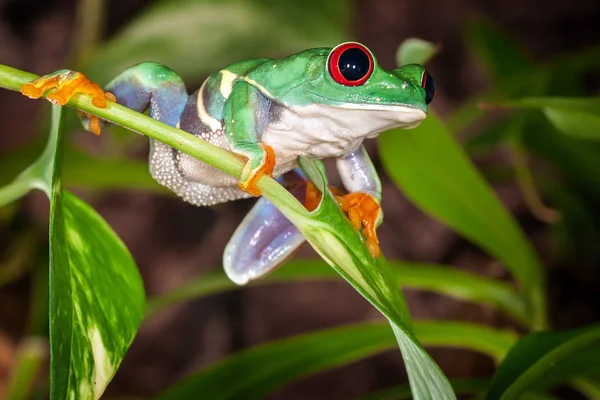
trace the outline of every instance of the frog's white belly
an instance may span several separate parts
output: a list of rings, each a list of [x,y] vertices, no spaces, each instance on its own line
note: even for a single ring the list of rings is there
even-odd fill
[[[300,155],[313,158],[343,157],[357,150],[365,138],[373,138],[383,131],[396,127],[411,128],[419,124],[427,116],[423,110],[401,106],[375,106],[347,104],[339,107],[324,105],[314,105],[289,108],[280,105],[276,119],[267,125],[261,139],[264,143],[272,147],[276,155],[283,163]]]

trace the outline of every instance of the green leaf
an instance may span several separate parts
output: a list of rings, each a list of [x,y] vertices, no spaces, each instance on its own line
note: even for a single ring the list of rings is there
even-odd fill
[[[427,41],[417,38],[408,38],[402,42],[398,48],[396,55],[396,62],[398,66],[400,66],[414,63],[424,65],[434,57],[439,50],[439,46]]]
[[[173,194],[165,188],[157,183],[150,175],[147,162],[128,159],[120,156],[113,156],[105,157],[93,156],[73,146],[65,145],[63,165],[63,182],[66,187],[73,187],[91,189],[139,189],[164,194]],[[38,146],[32,146],[10,154],[0,159],[0,182],[7,182],[14,176],[15,172],[25,169],[38,152]],[[25,175],[21,174],[18,179],[22,179]]]
[[[571,378],[576,374],[588,372],[597,374],[600,370],[600,366],[597,361],[600,356],[600,326],[596,326],[561,332],[545,332],[530,334],[519,340],[510,351],[496,372],[486,398],[487,400],[500,399],[505,400],[516,399],[527,390],[549,384],[556,384]]]
[[[531,69],[532,63],[527,53],[516,41],[494,24],[489,21],[479,18],[471,18],[465,25],[465,35],[467,43],[479,60],[486,68],[491,77],[496,81],[510,79],[511,76]]]
[[[65,155],[65,161],[63,165],[64,181],[65,185],[71,187],[97,189],[101,190],[116,189],[140,189],[168,195],[174,194],[164,187],[158,184],[150,175],[147,162],[136,161],[119,157],[105,157],[103,158],[92,156],[76,149],[73,149]]]
[[[379,144],[379,152],[384,168],[393,180],[414,203],[499,259],[514,275],[519,283],[525,297],[529,322],[532,327],[539,328],[546,325],[545,307],[543,291],[544,284],[541,266],[529,243],[516,223],[496,197],[462,150],[452,138],[444,125],[438,119],[432,112],[418,128],[407,131],[393,130],[382,135]]]
[[[574,138],[593,140],[600,140],[600,97],[578,98],[550,97],[528,97],[521,99],[505,102],[505,105],[516,107],[540,109],[554,126],[561,132]]]
[[[494,86],[490,91],[478,95],[464,103],[457,109],[448,121],[448,126],[452,133],[459,132],[487,113],[486,109],[479,107],[479,103],[492,103],[523,96],[550,94],[559,95],[573,95],[573,81],[578,77],[584,76],[588,73],[596,71],[600,68],[600,45],[579,51],[566,54],[538,64],[533,68],[511,76]]]
[[[62,148],[60,144],[60,107],[53,106],[53,125],[50,142],[56,144],[50,204],[50,344],[51,352],[50,375],[50,396],[51,400],[68,398],[87,399],[99,399],[117,369],[136,333],[144,313],[145,302],[142,282],[134,262],[127,249],[108,225],[91,207],[70,193],[62,190],[61,172]]]
[[[600,399],[600,376],[596,376],[589,378],[582,378],[574,379],[569,384],[586,397],[590,399]]]
[[[327,186],[327,180],[323,173],[322,163],[317,163],[303,157],[299,157],[299,163],[306,176],[313,182],[323,195],[320,204],[314,211],[309,213],[304,208],[288,207],[289,202],[282,202],[280,198],[263,193],[300,231],[315,250],[330,265],[389,320],[402,353],[415,399],[454,399],[455,397],[447,380],[439,368],[418,342],[411,330],[411,321],[403,295],[396,284],[388,264],[382,255],[375,260],[367,248],[360,233],[354,229],[347,218],[341,211],[337,202]]]
[[[568,190],[581,192],[591,199],[589,206],[592,210],[596,209],[596,204],[600,199],[600,165],[597,161],[600,153],[600,143],[596,141],[584,141],[559,133],[540,115],[539,119],[528,125],[523,132],[523,144],[533,152],[549,161],[559,168],[569,180]],[[579,196],[580,202],[583,196]]]
[[[398,400],[411,399],[410,387],[407,385],[401,385],[367,395],[360,398],[362,400]],[[468,380],[451,380],[450,382],[454,390],[458,394],[475,394],[484,392],[487,388],[489,384],[489,381],[483,380],[470,379]]]
[[[50,197],[52,184],[52,172],[54,164],[55,150],[57,143],[57,136],[51,135],[44,150],[39,158],[32,164],[24,170],[10,183],[0,189],[0,207],[17,200],[33,189],[39,189],[43,191]],[[60,118],[57,117],[52,120],[52,125],[51,132],[56,132],[59,128]]]
[[[406,288],[430,291],[443,294],[463,300],[486,304],[504,311],[512,317],[526,324],[524,303],[512,286],[506,283],[455,269],[447,266],[406,262],[390,261],[390,266],[397,282]],[[191,299],[196,299],[240,288],[231,282],[222,271],[218,270],[212,273],[203,275],[183,286],[175,290],[153,298],[148,301],[148,314],[154,313],[174,304]],[[277,283],[322,280],[336,280],[340,277],[324,261],[316,260],[291,260],[279,269],[261,279],[249,282],[249,286],[260,286]]]
[[[350,6],[347,0],[335,0],[326,2],[314,0],[299,2],[292,0],[220,0],[177,0],[159,2],[150,7],[96,53],[88,73],[94,79],[104,84],[126,68],[143,61],[153,61],[166,64],[185,79],[197,80],[235,61],[260,57],[285,55],[311,47],[332,46],[344,39],[347,35]]]
[[[468,138],[465,144],[465,147],[469,154],[484,152],[494,148],[505,141],[510,135],[511,127],[511,119],[497,123],[479,132],[475,135]]]
[[[381,352],[392,349],[396,346],[396,342],[387,325],[380,323],[365,324],[346,326],[271,342],[242,351],[186,379],[159,396],[160,400],[192,399],[200,396],[214,400],[243,399],[247,400],[264,398],[278,388],[296,379],[321,371],[344,365]],[[439,322],[415,323],[415,333],[426,346],[458,347],[478,351],[483,349],[471,340],[478,337],[478,343],[489,342],[484,348],[489,349],[495,345],[505,353],[516,339],[516,335],[473,324]]]

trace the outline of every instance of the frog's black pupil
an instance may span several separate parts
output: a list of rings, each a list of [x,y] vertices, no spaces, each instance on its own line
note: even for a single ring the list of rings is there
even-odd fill
[[[340,56],[338,63],[339,69],[342,76],[349,81],[356,81],[361,79],[369,72],[370,66],[370,60],[367,54],[362,50],[358,48],[351,48],[344,51]]]
[[[425,91],[425,100],[426,104],[429,104],[433,99],[435,92],[435,83],[433,77],[428,73],[427,73],[425,85],[424,87]]]

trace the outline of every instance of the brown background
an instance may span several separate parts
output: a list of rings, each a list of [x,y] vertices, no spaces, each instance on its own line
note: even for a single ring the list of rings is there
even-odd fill
[[[378,319],[378,314],[345,283],[302,283],[246,289],[177,306],[146,321],[105,397],[124,395],[152,396],[187,374],[204,367],[237,350],[272,339],[355,321]],[[385,68],[393,68],[395,49],[401,39],[412,35],[443,44],[443,51],[430,67],[438,88],[434,108],[445,115],[462,100],[488,86],[486,78],[465,47],[461,35],[461,22],[474,12],[487,16],[515,35],[538,60],[599,42],[600,1],[524,0],[483,1],[453,0],[410,1],[396,0],[355,1],[354,36],[371,48]],[[97,194],[82,193],[110,223],[130,249],[140,268],[149,296],[177,287],[195,276],[219,266],[223,247],[253,201],[241,201],[212,208],[195,208],[172,197],[163,197],[138,191],[121,191]],[[383,251],[388,258],[444,263],[505,279],[506,273],[491,258],[418,210],[383,176],[385,223],[379,230]],[[41,74],[58,69],[69,50],[75,6],[73,1],[0,0],[0,62]],[[530,215],[516,187],[508,184],[495,188],[506,206],[517,216],[550,271],[550,301],[555,327],[570,327],[599,320],[598,280],[580,283],[567,267],[553,261],[549,229]],[[275,393],[273,399],[345,399],[398,383],[398,372],[403,368],[399,354],[394,352],[301,380]],[[14,347],[26,328],[31,280],[26,277],[0,289],[0,386],[14,356]],[[0,156],[31,141],[35,131],[36,114],[41,104],[7,91],[0,91]],[[492,310],[431,294],[407,292],[414,317],[478,321],[502,327],[508,323]],[[47,225],[47,201],[43,195],[33,193],[18,205],[17,218],[9,224],[0,221],[0,255],[18,233],[32,228],[43,258]],[[458,350],[436,350],[431,353],[450,378],[489,377],[494,370],[490,359]],[[109,1],[106,35],[112,35],[147,3],[140,0]],[[313,251],[305,246],[298,256],[313,257]],[[505,158],[501,150],[489,157],[497,161]]]

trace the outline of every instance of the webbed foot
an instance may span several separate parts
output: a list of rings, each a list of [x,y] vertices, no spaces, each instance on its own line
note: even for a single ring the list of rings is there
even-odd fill
[[[340,190],[329,185],[330,190],[339,204],[342,211],[346,213],[356,231],[364,226],[363,232],[366,237],[366,243],[372,255],[376,258],[380,255],[379,241],[375,230],[382,220],[382,210],[376,198],[372,195],[368,193],[360,192],[345,194]],[[308,211],[312,211],[317,208],[321,200],[322,195],[315,185],[308,181],[306,189],[305,200],[304,205]]]
[[[335,197],[343,211],[347,213],[348,217],[355,229],[359,229],[364,226],[363,232],[366,238],[366,243],[372,255],[376,258],[380,255],[379,241],[376,233],[376,229],[381,220],[382,214],[381,208],[375,197],[368,193],[358,192],[342,195],[336,195]]]
[[[255,186],[262,175],[272,176],[275,165],[275,155],[273,149],[269,146],[259,142],[259,146],[255,147],[245,153],[240,153],[244,155],[248,154],[248,160],[241,175],[238,185],[239,189],[256,197],[260,195],[260,190]]]
[[[115,102],[115,97],[109,92],[104,92],[99,85],[90,81],[83,73],[67,70],[61,70],[45,75],[38,78],[32,82],[22,85],[20,89],[21,93],[27,97],[36,99],[41,97],[46,92],[52,89],[56,89],[45,98],[50,102],[57,105],[64,105],[69,101],[71,97],[77,93],[88,94],[92,96],[92,103],[95,107],[102,108],[106,108],[107,104],[107,100]],[[94,134],[99,135],[101,131],[98,117],[85,113],[80,113],[89,118],[89,130]]]

